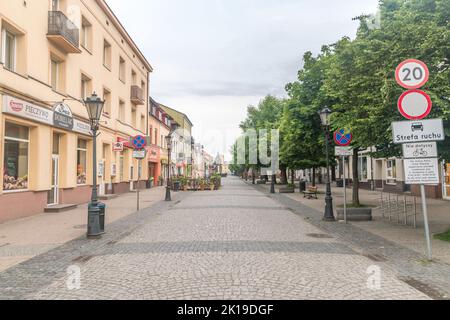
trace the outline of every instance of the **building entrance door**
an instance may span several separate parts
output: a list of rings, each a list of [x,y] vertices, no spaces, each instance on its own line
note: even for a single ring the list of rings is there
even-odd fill
[[[448,200],[450,200],[450,163],[445,163],[444,161],[443,166],[444,171],[443,176],[443,197]]]
[[[59,204],[59,155],[53,155],[52,158],[52,162],[51,183],[51,188],[49,192],[48,193],[48,205],[55,205]]]

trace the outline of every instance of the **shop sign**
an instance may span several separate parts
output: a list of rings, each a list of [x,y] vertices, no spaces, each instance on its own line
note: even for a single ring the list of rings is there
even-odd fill
[[[148,152],[148,160],[152,162],[159,162],[160,158],[160,149],[155,147],[149,147],[151,148],[147,148]]]
[[[122,142],[116,142],[115,144],[114,142],[112,149],[113,147],[113,152],[122,152],[124,149],[124,143]]]
[[[53,122],[54,126],[60,128],[68,130],[73,130],[74,126],[74,122],[73,115],[70,108],[67,104],[62,103],[56,104],[53,109]]]
[[[8,114],[49,125],[54,126],[86,135],[90,135],[91,131],[90,124],[73,118],[73,115],[69,107],[62,104],[55,106],[56,111],[47,109],[10,96],[4,96],[3,105],[3,112]],[[58,113],[58,116],[55,117],[54,113]],[[72,115],[72,120],[70,120],[70,115]]]
[[[23,100],[18,99],[8,96],[4,96],[3,107],[3,112],[17,116],[46,124],[51,125],[53,124],[52,111],[42,107],[31,104]]]

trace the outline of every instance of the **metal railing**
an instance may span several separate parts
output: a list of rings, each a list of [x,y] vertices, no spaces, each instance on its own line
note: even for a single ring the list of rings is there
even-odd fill
[[[422,214],[421,210],[420,201],[414,196],[395,194],[381,192],[379,200],[379,206],[374,210],[379,210],[383,219],[385,219],[391,222],[395,222],[400,225],[401,224],[405,226],[410,226],[417,229],[417,217]]]
[[[76,25],[65,16],[63,12],[57,11],[49,11],[48,20],[48,35],[58,35],[62,36],[66,39],[73,45],[76,47],[79,47],[79,30]]]
[[[141,103],[144,103],[144,96],[142,88],[138,87],[140,86],[132,85],[131,88],[131,100],[134,101]]]

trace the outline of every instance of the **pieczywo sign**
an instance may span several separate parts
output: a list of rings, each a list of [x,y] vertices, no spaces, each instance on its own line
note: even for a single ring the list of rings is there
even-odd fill
[[[424,92],[420,90],[409,90],[401,95],[398,102],[398,107],[399,111],[406,119],[411,120],[420,120],[426,118],[430,113],[432,109],[432,101],[429,95]]]
[[[409,89],[417,89],[422,87],[428,82],[430,74],[427,65],[423,62],[419,60],[413,59],[409,59],[404,61],[397,67],[396,72],[396,80],[398,84],[404,88]]]

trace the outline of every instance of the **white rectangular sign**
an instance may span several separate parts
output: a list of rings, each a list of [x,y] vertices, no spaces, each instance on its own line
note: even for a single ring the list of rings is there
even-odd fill
[[[335,147],[335,156],[352,156],[353,154],[353,149],[350,147]]]
[[[403,144],[403,156],[405,159],[424,158],[437,158],[438,156],[437,142],[423,142],[421,143]]]
[[[146,158],[146,151],[145,149],[143,150],[134,150],[133,153],[133,158],[138,159],[142,159]]]
[[[405,181],[406,184],[415,185],[422,184],[431,185],[435,185],[440,183],[439,172],[439,166],[437,158],[429,158],[425,159],[404,159]]]
[[[395,122],[392,124],[393,138],[395,144],[399,144],[419,142],[440,141],[445,140],[445,136],[442,119],[432,119],[430,120],[404,121],[405,122]]]

